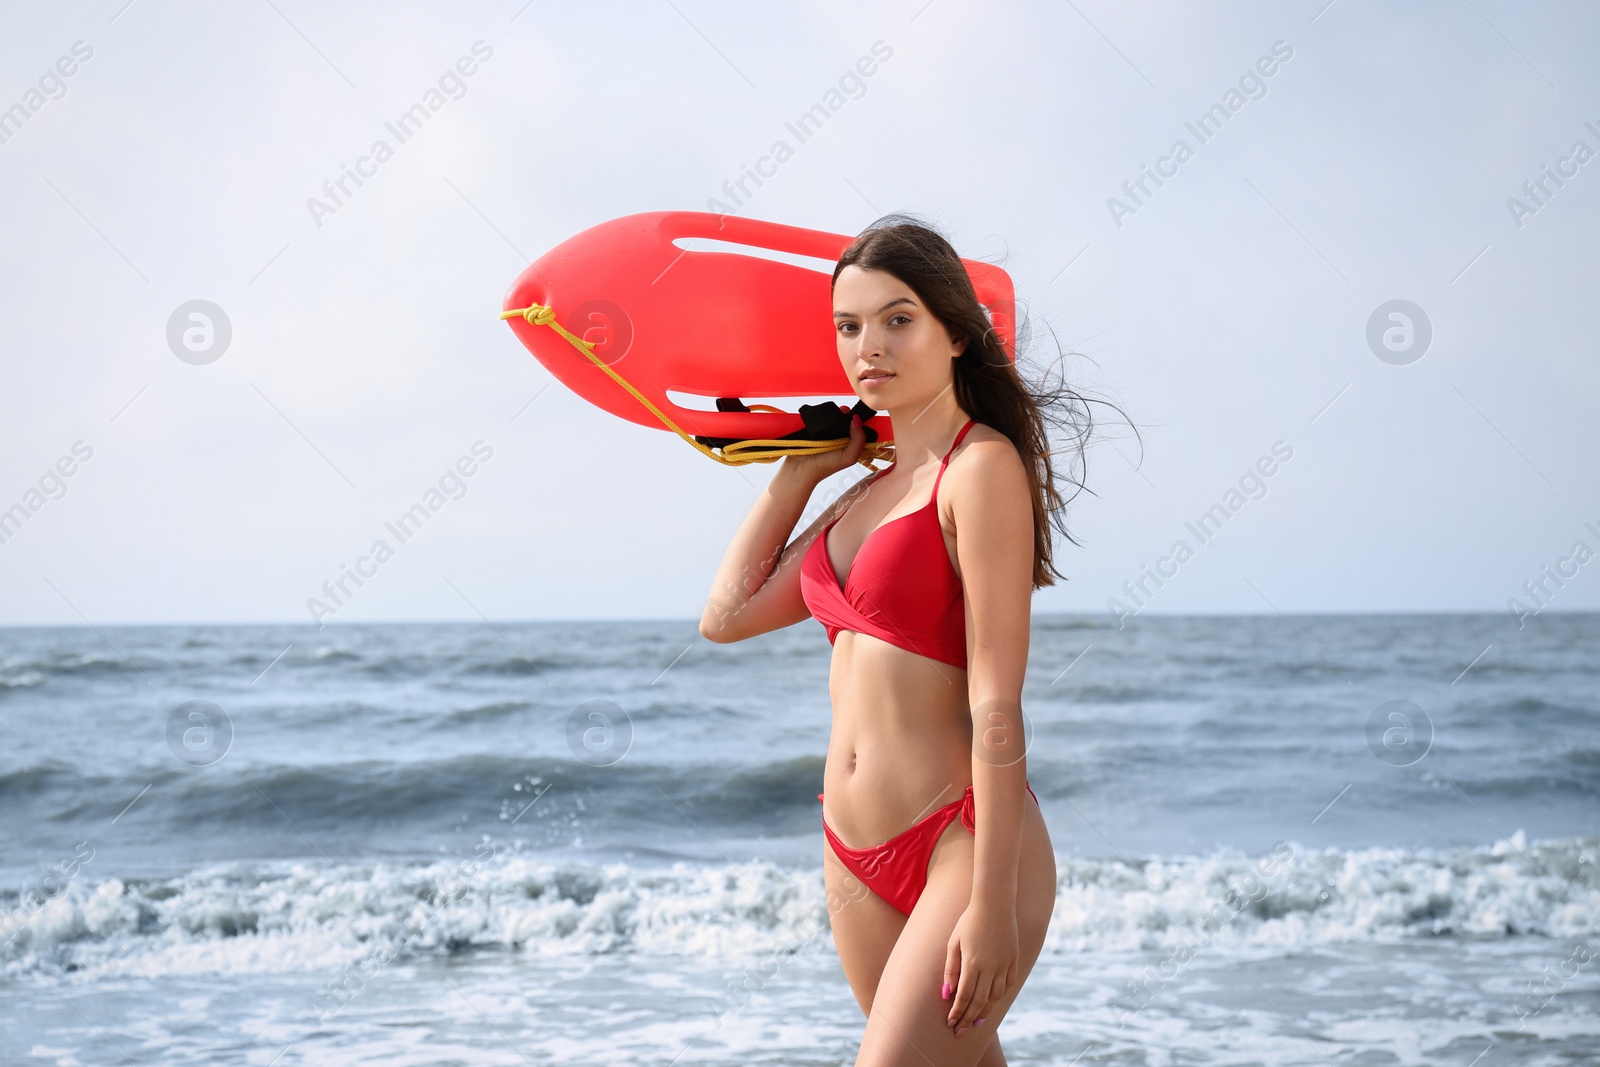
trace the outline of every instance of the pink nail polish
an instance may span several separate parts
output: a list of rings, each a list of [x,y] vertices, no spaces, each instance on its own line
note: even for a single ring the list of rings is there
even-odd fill
[[[942,1000],[950,998],[952,992],[951,987],[947,981],[942,984],[940,998]]]
[[[987,1017],[982,1017],[975,1020],[974,1026],[982,1026],[986,1018]]]

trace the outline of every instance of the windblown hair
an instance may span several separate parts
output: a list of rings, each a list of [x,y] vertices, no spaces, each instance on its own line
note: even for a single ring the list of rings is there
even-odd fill
[[[955,249],[944,236],[912,215],[897,213],[882,217],[852,240],[833,271],[834,283],[845,266],[887,272],[908,286],[956,339],[967,338],[967,347],[953,362],[953,391],[962,411],[1006,436],[1017,449],[1030,481],[1035,533],[1033,588],[1055,584],[1055,577],[1067,578],[1055,567],[1051,531],[1052,524],[1072,544],[1079,545],[1066,526],[1066,505],[1087,487],[1087,448],[1094,424],[1089,404],[1109,402],[1087,398],[1066,385],[1064,372],[1057,387],[1030,384],[1007,353]],[[1063,478],[1075,489],[1064,499],[1056,487],[1057,464],[1052,457],[1070,455]],[[1065,428],[1070,443],[1063,449],[1051,449],[1049,425]],[[1025,319],[1019,325],[1015,348],[1021,358],[1029,333]]]

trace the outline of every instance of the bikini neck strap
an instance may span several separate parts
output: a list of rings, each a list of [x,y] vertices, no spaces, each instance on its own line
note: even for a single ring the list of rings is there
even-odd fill
[[[956,436],[949,451],[944,456],[942,463],[947,463],[950,457],[961,442],[968,431],[975,425],[976,421],[974,418],[969,418],[965,425],[963,426]]]
[[[975,423],[975,419],[970,418],[958,433],[950,449],[941,460],[941,465],[935,479],[932,499],[936,501],[939,485],[951,455],[959,445],[966,434]]]
[[[947,464],[950,457],[961,442],[966,434],[976,422],[975,418],[969,418],[967,422],[957,434],[950,449],[941,460],[940,475],[936,476],[935,491],[937,490],[938,480]],[[898,461],[894,460],[875,477],[881,477],[894,467]]]

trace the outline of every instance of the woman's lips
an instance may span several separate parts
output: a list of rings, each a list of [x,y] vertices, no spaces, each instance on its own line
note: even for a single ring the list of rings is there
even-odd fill
[[[891,379],[894,375],[890,373],[881,372],[865,375],[859,380],[864,384],[872,383]]]

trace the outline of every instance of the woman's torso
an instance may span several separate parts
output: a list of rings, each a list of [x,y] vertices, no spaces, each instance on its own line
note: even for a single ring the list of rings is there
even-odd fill
[[[960,440],[943,461],[927,463],[899,486],[886,473],[812,544],[807,577],[813,598],[827,598],[836,609],[826,613],[836,628],[829,676],[833,718],[823,784],[827,821],[848,846],[865,847],[887,841],[942,804],[959,799],[971,780],[970,731],[965,668],[947,660],[965,661],[965,608],[955,556],[956,534],[948,516],[949,479],[939,474],[959,448]],[[870,615],[873,625],[895,642],[849,628],[848,608],[834,598],[841,584],[847,597]],[[857,512],[868,496],[895,501]],[[879,516],[870,533],[864,528],[871,516]],[[821,587],[825,578],[835,581],[832,590]],[[916,604],[919,616],[906,614]]]

